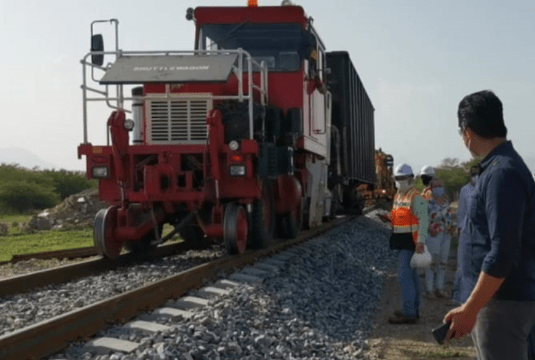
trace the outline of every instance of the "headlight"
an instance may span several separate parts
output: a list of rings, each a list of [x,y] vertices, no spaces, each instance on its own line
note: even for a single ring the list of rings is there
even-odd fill
[[[230,175],[233,176],[245,176],[246,174],[246,169],[245,165],[234,165],[230,166]]]
[[[135,122],[132,120],[129,119],[125,121],[124,126],[126,130],[131,131],[133,130],[135,126]]]
[[[91,171],[92,178],[101,179],[105,179],[109,178],[109,168],[107,167],[93,167]]]
[[[229,145],[230,150],[235,151],[237,151],[239,148],[239,143],[236,141],[234,140],[230,142]]]

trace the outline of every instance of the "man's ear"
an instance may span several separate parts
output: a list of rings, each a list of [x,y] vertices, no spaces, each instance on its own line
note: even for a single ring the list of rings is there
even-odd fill
[[[465,136],[467,136],[467,140],[469,140],[473,139],[476,134],[475,133],[470,127],[465,127],[464,130],[463,135],[466,134]]]

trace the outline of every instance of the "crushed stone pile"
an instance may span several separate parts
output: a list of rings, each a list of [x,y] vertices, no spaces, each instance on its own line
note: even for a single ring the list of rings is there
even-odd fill
[[[67,226],[83,226],[92,225],[96,214],[99,210],[110,206],[105,202],[99,201],[98,189],[89,189],[67,197],[62,203],[51,209],[46,209],[32,218],[28,223],[26,229],[31,231],[38,230],[43,230],[60,229]]]

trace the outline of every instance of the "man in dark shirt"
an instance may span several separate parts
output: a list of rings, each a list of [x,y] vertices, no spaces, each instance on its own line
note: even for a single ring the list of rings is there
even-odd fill
[[[527,337],[535,322],[535,182],[524,162],[506,138],[507,130],[504,124],[502,102],[490,91],[482,91],[466,96],[459,104],[458,115],[460,131],[465,145],[475,158],[481,158],[479,179],[471,198],[466,221],[460,235],[461,301],[463,305],[450,311],[443,320],[451,323],[448,338],[460,338],[471,332],[479,360],[500,359],[527,359]]]
[[[460,230],[461,230],[466,220],[466,216],[467,210],[469,206],[469,201],[473,192],[475,188],[476,183],[479,176],[479,165],[475,165],[470,168],[470,181],[466,185],[462,187],[460,193],[458,206],[457,221],[457,225],[460,235]]]
[[[472,194],[474,191],[477,180],[479,176],[479,165],[475,165],[470,168],[470,179],[469,183],[462,187],[460,193],[458,205],[457,218],[457,226],[458,230],[457,234],[460,236],[461,231],[466,221],[466,216],[467,210],[470,206],[469,201],[473,198]],[[457,256],[457,271],[455,275],[452,298],[453,302],[458,304],[462,303],[460,299],[460,284],[461,274],[459,266],[459,253]],[[458,252],[462,248],[458,245]]]

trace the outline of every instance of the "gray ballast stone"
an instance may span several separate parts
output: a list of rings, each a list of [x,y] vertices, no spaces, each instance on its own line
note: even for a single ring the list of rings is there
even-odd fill
[[[173,304],[173,306],[179,309],[186,310],[188,310],[206,306],[208,305],[208,301],[209,300],[198,297],[191,296],[187,296],[180,299]]]
[[[138,330],[147,332],[152,333],[162,332],[170,329],[170,327],[168,326],[162,325],[157,323],[144,321],[134,321],[124,325],[124,328],[129,329]]]
[[[110,351],[130,353],[136,350],[140,345],[140,344],[134,342],[112,338],[104,337],[93,340],[89,342],[84,346],[84,350],[88,352],[94,353],[98,353],[102,354],[107,353]]]
[[[285,252],[279,254],[274,256],[272,259],[278,261],[284,262],[285,263],[288,261],[292,258],[296,256],[296,255],[291,253]]]
[[[167,316],[173,318],[177,318],[181,317],[185,319],[190,319],[194,314],[195,313],[189,311],[175,308],[168,307],[164,307],[156,310],[153,313],[156,317],[161,316]]]
[[[245,274],[241,273],[234,273],[229,277],[233,280],[248,283],[261,283],[265,280],[264,279],[259,277]]]
[[[241,270],[241,273],[248,275],[250,275],[265,279],[265,278],[269,277],[270,273],[268,271],[252,267],[246,267]]]
[[[232,289],[237,287],[241,284],[239,282],[233,281],[226,279],[221,279],[211,286],[213,286],[225,289]]]
[[[305,243],[305,245],[320,245],[325,243],[326,242],[326,238],[322,236],[315,238]]]
[[[254,268],[257,269],[268,272],[269,273],[272,275],[275,275],[279,273],[280,271],[280,267],[278,266],[273,265],[265,263],[259,263],[255,265]]]
[[[283,253],[284,255],[284,253],[298,256],[301,255],[305,248],[305,246],[306,245],[302,244],[284,251]]]
[[[115,269],[96,274],[92,276],[78,278],[66,283],[58,284],[50,284],[32,291],[18,294],[0,299],[0,336],[6,334],[71,311],[118,295],[174,275],[180,272],[224,256],[224,251],[221,246],[215,245],[209,249],[203,250],[191,250],[186,253],[158,259],[152,259],[140,262],[135,262],[126,266],[119,266]],[[40,260],[18,262],[14,268],[18,271],[29,271],[35,267]]]
[[[279,268],[283,267],[286,265],[286,261],[281,261],[274,259],[271,258],[264,260],[256,265],[264,265],[273,266]]]
[[[197,291],[195,295],[207,299],[220,296],[228,295],[230,294],[230,290],[220,288],[211,286],[208,286]]]

